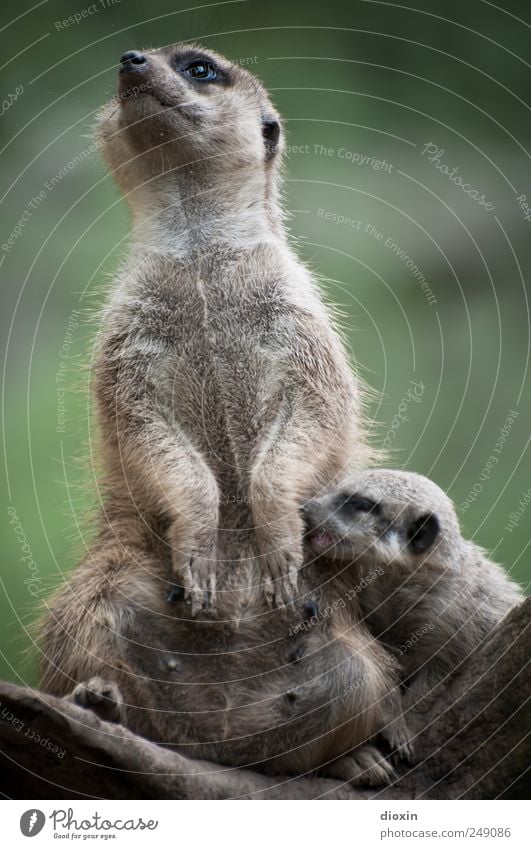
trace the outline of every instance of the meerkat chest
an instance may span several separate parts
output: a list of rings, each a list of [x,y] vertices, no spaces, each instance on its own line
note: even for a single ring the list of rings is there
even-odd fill
[[[199,425],[210,445],[214,441],[226,465],[226,452],[238,452],[238,464],[245,463],[245,454],[268,425],[268,415],[274,419],[283,398],[289,395],[297,381],[293,368],[292,354],[297,322],[295,311],[281,281],[283,274],[281,267],[266,269],[257,259],[235,262],[222,257],[217,261],[205,259],[189,267],[169,264],[155,271],[153,267],[139,269],[136,295],[130,300],[132,313],[120,317],[121,324],[128,326],[127,347],[133,360],[136,348],[154,352],[148,364],[152,376],[168,401],[173,404],[176,420],[192,435],[197,436]],[[224,438],[228,449],[223,448]]]
[[[162,261],[142,264],[135,272],[131,302],[133,309],[133,331],[155,340],[164,339],[173,350],[181,356],[200,359],[205,363],[226,358],[233,362],[236,355],[244,356],[261,355],[266,358],[274,352],[278,359],[283,347],[288,348],[296,330],[294,317],[298,310],[296,291],[306,289],[304,279],[290,274],[280,252],[258,248],[247,255],[236,255],[220,250],[201,255],[189,263]],[[299,294],[306,309],[310,309],[309,291],[306,300]],[[132,288],[126,281],[124,288],[126,292]]]

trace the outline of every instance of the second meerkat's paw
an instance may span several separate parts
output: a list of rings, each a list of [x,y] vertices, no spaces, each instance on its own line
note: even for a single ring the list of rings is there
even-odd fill
[[[123,723],[125,718],[125,709],[119,687],[113,682],[106,681],[100,677],[96,676],[86,682],[82,682],[76,686],[72,693],[66,698],[80,706],[91,710],[104,720],[110,722]]]
[[[390,784],[396,777],[395,771],[392,765],[376,747],[371,745],[363,745],[326,767],[326,774],[341,779],[348,781],[354,786],[366,785],[377,786],[384,784]]]

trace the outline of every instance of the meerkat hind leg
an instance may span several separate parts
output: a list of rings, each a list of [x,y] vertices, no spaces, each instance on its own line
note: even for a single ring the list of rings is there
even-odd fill
[[[88,681],[78,684],[67,699],[84,708],[89,709],[105,721],[119,723],[123,723],[125,718],[125,710],[120,690],[116,684],[95,676]]]

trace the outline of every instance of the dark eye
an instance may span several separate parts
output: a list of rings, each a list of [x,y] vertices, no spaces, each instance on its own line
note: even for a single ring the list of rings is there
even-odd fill
[[[203,81],[211,81],[216,79],[218,75],[215,66],[210,62],[203,60],[196,60],[188,65],[184,70],[184,73],[195,79]]]
[[[373,511],[377,512],[379,508],[376,502],[370,499],[364,497],[357,494],[355,494],[345,497],[343,505],[353,512],[369,512]]]

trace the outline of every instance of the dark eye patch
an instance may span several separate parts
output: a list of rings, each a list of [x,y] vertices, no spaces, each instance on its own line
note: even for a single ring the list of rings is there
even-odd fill
[[[202,60],[196,60],[186,66],[183,70],[187,75],[194,79],[209,81],[213,81],[217,78],[218,72],[216,68],[212,63]]]
[[[373,500],[357,494],[344,494],[342,501],[342,508],[346,509],[350,512],[354,513],[355,512],[368,513],[373,511],[377,513],[380,512],[380,508],[377,502]]]
[[[175,54],[172,61],[174,68],[179,71],[188,79],[200,83],[228,84],[230,81],[226,70],[222,68],[212,59],[208,56],[192,51],[185,51],[187,52]]]

